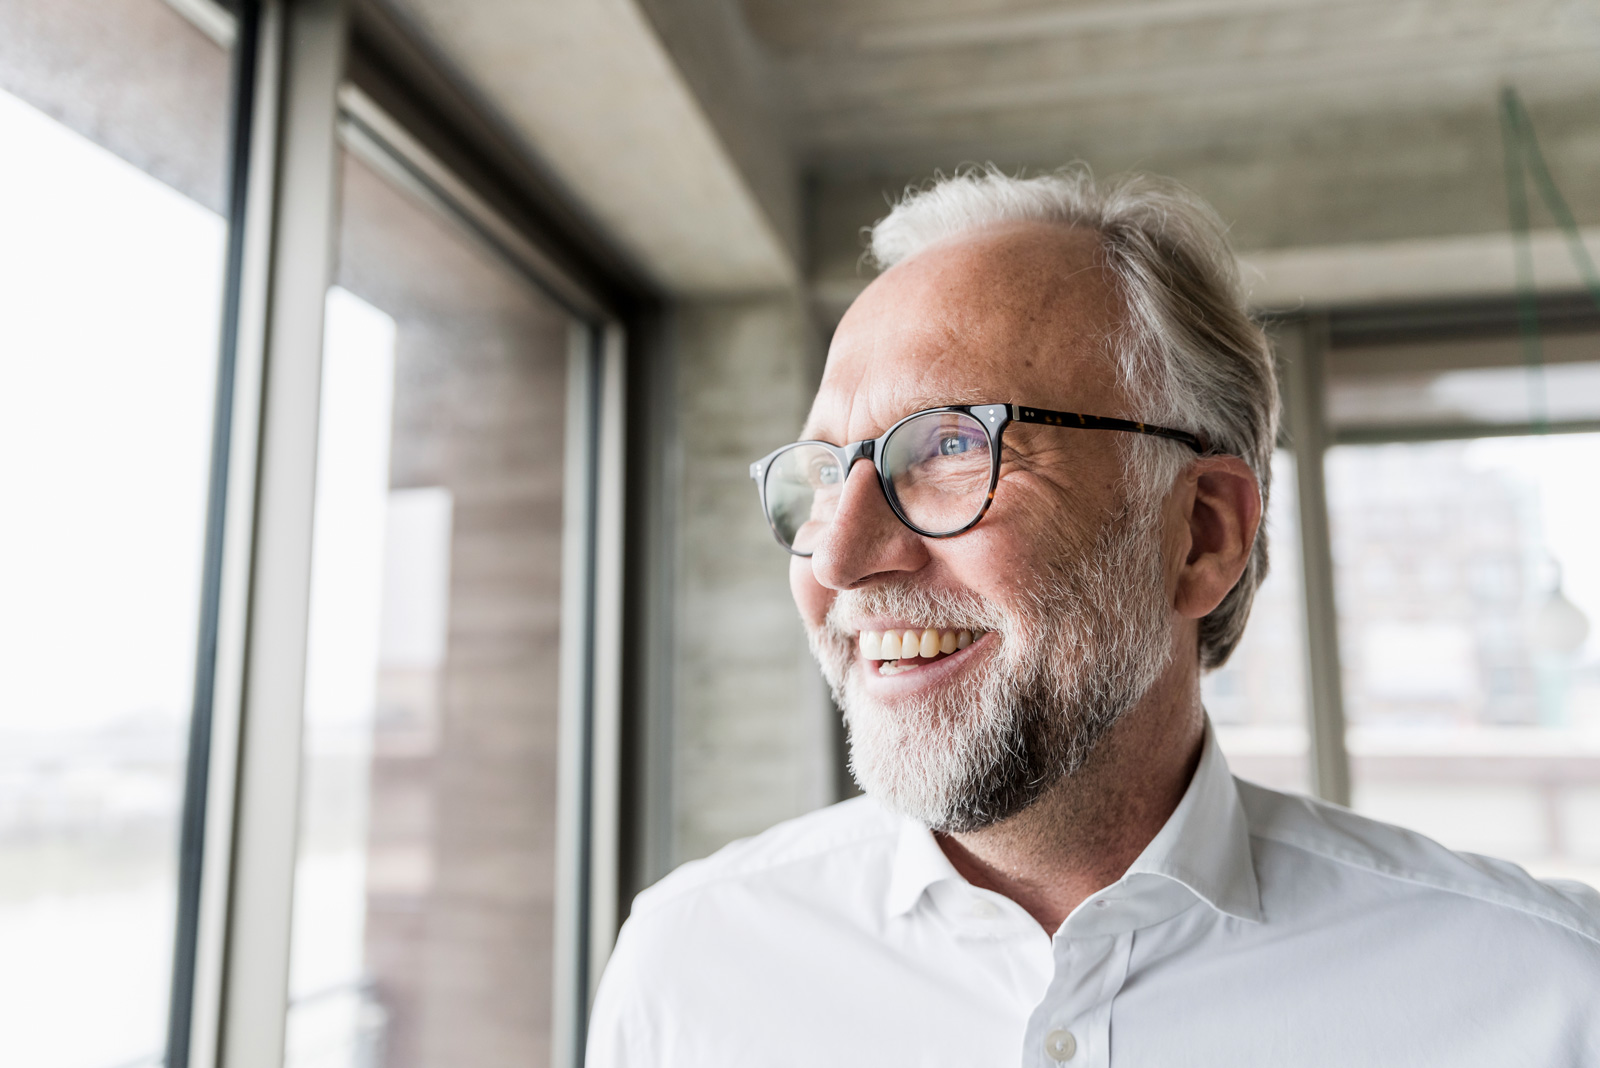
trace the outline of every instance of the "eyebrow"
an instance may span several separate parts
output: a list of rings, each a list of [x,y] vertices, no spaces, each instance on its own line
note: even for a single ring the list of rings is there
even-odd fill
[[[918,412],[945,407],[993,403],[1014,403],[1009,400],[998,400],[988,391],[967,388],[934,395],[915,396],[895,403],[893,410],[897,412],[885,422],[879,434],[886,430],[900,419]],[[801,440],[826,440],[808,424],[801,431]]]

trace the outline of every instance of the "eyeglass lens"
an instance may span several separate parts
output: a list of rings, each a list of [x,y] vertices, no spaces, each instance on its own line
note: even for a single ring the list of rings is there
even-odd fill
[[[928,412],[903,422],[884,443],[881,463],[893,501],[913,527],[932,536],[961,530],[980,514],[988,492],[992,465],[988,434],[976,418],[960,412]],[[810,553],[834,517],[846,475],[832,451],[813,444],[798,444],[775,457],[766,474],[766,503],[770,522],[784,544],[797,552]]]

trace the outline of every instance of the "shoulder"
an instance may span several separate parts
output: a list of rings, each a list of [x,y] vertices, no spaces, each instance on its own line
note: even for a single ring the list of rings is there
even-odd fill
[[[1289,866],[1321,865],[1382,892],[1418,898],[1449,913],[1451,905],[1477,905],[1508,920],[1522,918],[1551,933],[1575,936],[1586,950],[1600,950],[1600,894],[1586,885],[1564,880],[1538,880],[1513,863],[1472,854],[1455,852],[1417,832],[1377,821],[1325,802],[1275,791],[1243,780],[1236,780],[1259,867],[1272,864],[1275,855]]]
[[[900,831],[900,821],[869,798],[857,797],[779,824],[755,836],[730,843],[709,857],[684,864],[635,898],[631,916],[643,918],[662,911],[669,911],[720,893],[813,882],[817,872],[840,862],[850,865],[860,879],[869,878],[878,867],[886,874]]]
[[[683,865],[637,897],[601,979],[591,1019],[589,1063],[601,1065],[755,1063],[787,1025],[796,990],[820,991],[837,984],[839,970],[877,936],[902,824],[873,801],[859,797],[780,824],[756,836],[730,844],[709,857]],[[742,1051],[730,1060],[729,1048]]]
[[[843,947],[857,945],[880,921],[901,822],[867,798],[856,798],[780,824],[756,836],[730,844],[709,857],[682,866],[636,897],[609,961],[601,988],[605,1003],[628,1004],[637,1012],[671,1002],[680,1008],[700,997],[727,1002],[768,981],[776,960],[799,969],[823,942]]]

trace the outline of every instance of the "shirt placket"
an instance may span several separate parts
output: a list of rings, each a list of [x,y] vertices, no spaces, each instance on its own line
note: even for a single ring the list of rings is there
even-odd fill
[[[1132,931],[1090,934],[1074,932],[1069,922],[1053,939],[1054,974],[1045,995],[1029,1018],[1024,1043],[1023,1068],[1104,1068],[1109,1065],[1111,1004],[1125,981],[1133,940]]]

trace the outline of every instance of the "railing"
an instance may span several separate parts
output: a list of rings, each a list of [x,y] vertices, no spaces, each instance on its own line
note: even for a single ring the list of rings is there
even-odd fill
[[[375,984],[368,978],[353,982],[335,985],[290,1000],[285,1068],[381,1068],[389,1015],[378,996]],[[164,1068],[165,1055],[157,1051],[105,1067],[110,1068]]]
[[[1508,858],[1543,876],[1567,876],[1600,883],[1600,737],[1591,731],[1535,727],[1466,727],[1447,729],[1352,727],[1347,739],[1356,809],[1374,817],[1416,829],[1454,848]],[[1231,770],[1242,777],[1279,788],[1305,790],[1307,759],[1303,729],[1218,727]]]

